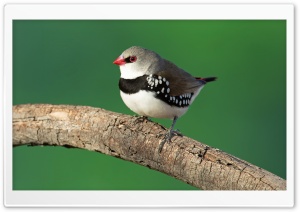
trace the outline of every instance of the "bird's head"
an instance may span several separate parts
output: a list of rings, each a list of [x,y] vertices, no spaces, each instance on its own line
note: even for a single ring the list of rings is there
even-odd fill
[[[121,76],[122,78],[127,79],[133,79],[137,77],[142,76],[146,74],[153,74],[159,71],[161,66],[162,66],[163,60],[159,55],[152,51],[141,47],[135,46],[134,46],[125,50],[113,63],[120,66]]]

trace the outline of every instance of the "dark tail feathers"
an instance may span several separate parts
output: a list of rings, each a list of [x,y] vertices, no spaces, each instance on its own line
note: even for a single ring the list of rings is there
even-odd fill
[[[202,80],[206,82],[211,82],[217,80],[217,77],[207,77],[203,78],[199,77],[196,77],[197,80]]]

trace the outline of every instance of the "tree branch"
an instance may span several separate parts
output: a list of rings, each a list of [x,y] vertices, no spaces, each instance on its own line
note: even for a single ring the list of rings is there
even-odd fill
[[[172,138],[172,142],[167,142],[163,147],[161,153],[157,152],[162,138],[157,135],[168,132],[163,126],[148,120],[141,120],[131,116],[107,111],[103,109],[84,106],[54,105],[39,104],[35,105],[19,105],[13,106],[13,146],[26,145],[53,145],[80,148],[99,152],[139,164],[164,173],[199,188],[206,190],[286,190],[286,181],[283,179],[269,172],[217,149],[211,147],[187,137],[180,137],[176,136]]]

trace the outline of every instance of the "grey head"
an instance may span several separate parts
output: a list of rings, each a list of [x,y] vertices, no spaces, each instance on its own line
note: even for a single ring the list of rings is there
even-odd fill
[[[150,74],[154,74],[160,71],[162,66],[163,66],[164,60],[156,53],[150,50],[137,46],[132,46],[124,51],[121,56],[123,56],[123,57],[127,63],[126,64],[128,71],[133,71],[149,75]]]

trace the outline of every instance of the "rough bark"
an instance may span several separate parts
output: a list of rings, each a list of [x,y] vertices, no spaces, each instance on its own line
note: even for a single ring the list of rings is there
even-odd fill
[[[107,111],[103,109],[84,106],[54,105],[39,104],[35,105],[19,105],[13,106],[13,146],[26,145],[53,145],[69,147],[74,147],[102,153],[136,163],[167,174],[194,186],[206,190],[286,190],[286,181],[283,179],[269,172],[217,149],[211,147],[187,137],[181,137],[177,136],[173,137],[171,142],[167,142],[160,153],[158,151],[159,145],[162,139],[159,135],[167,132],[164,127],[151,121],[113,112]]]

